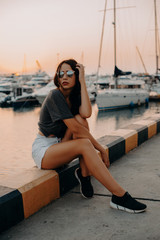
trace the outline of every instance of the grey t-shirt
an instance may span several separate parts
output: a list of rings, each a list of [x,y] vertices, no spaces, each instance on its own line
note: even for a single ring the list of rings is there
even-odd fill
[[[40,114],[40,118],[38,123],[39,127],[39,130],[47,137],[52,134],[58,137],[58,138],[62,138],[64,135],[67,128],[63,121],[65,119],[69,119],[74,117],[70,110],[65,98],[59,89],[54,89],[53,91],[52,89],[44,101],[41,108]]]

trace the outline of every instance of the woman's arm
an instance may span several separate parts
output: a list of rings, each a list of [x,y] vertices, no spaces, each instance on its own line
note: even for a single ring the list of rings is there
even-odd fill
[[[109,160],[107,156],[106,150],[97,142],[87,129],[76,120],[77,119],[71,118],[73,119],[67,119],[63,120],[66,125],[68,128],[76,138],[85,138],[89,139],[95,148],[96,149],[99,151],[100,151],[102,158],[103,162],[105,163],[108,168],[110,164],[109,165]]]
[[[80,114],[82,118],[87,118],[91,116],[92,110],[91,103],[88,95],[85,79],[84,67],[83,65],[78,63],[77,66],[78,71],[79,69],[79,80],[81,87],[81,105],[79,109],[79,114]]]

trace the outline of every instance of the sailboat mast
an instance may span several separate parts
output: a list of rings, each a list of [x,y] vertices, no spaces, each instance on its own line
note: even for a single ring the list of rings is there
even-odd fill
[[[155,49],[156,63],[156,74],[158,74],[158,54],[157,45],[158,35],[157,34],[158,30],[157,23],[157,11],[156,4],[156,0],[154,0],[154,4],[155,18]]]
[[[114,23],[113,21],[114,29],[114,69],[116,67],[117,63],[117,54],[116,39],[116,0],[114,0]],[[117,86],[117,78],[118,77],[114,76],[115,82],[115,87],[114,87],[116,90]]]
[[[117,60],[116,57],[116,50],[117,52],[116,45],[116,0],[114,0],[114,24],[113,22],[114,26],[114,63],[116,67],[117,62],[115,61]]]
[[[98,81],[99,71],[99,70],[101,66],[100,62],[101,64],[101,58],[102,48],[103,38],[104,32],[105,20],[106,12],[107,4],[107,0],[105,0],[104,12],[103,19],[102,30],[101,34],[100,47],[99,52],[98,65],[97,72],[96,81]],[[96,85],[96,92],[97,90],[97,83]]]

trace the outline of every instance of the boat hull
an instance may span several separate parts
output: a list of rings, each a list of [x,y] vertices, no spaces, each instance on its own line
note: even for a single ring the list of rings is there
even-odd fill
[[[38,101],[35,97],[31,96],[26,97],[28,96],[24,97],[22,97],[17,99],[13,101],[12,102],[12,107],[15,109],[23,107],[25,108],[35,106],[39,106],[39,102]]]
[[[42,105],[42,104],[46,97],[46,95],[35,94],[36,98],[41,105]],[[89,93],[89,98],[91,102],[95,102],[95,94]]]
[[[36,98],[41,105],[42,105],[43,102],[46,97],[46,95],[36,95]]]
[[[106,90],[97,94],[96,100],[98,107],[99,110],[107,110],[124,108],[128,107],[132,107],[146,103],[148,103],[149,99],[149,95],[148,91],[142,90],[130,90],[128,89],[120,91],[122,90],[120,89],[108,89],[110,90]]]

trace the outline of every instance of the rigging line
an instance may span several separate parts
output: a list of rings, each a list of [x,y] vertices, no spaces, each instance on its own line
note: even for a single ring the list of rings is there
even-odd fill
[[[160,43],[159,34],[158,30],[157,31],[157,54],[159,58],[160,56]],[[159,64],[158,65],[158,69],[160,69]],[[158,29],[158,22],[157,23],[157,29]]]
[[[104,32],[105,20],[106,12],[107,4],[107,0],[105,0],[105,4],[104,11],[103,20],[102,29],[101,36],[100,45],[99,54],[98,63],[97,74],[96,81],[98,81],[99,69],[100,69],[101,57],[102,50],[103,38]],[[97,90],[97,83],[96,85],[96,92]]]
[[[144,69],[145,71],[145,73],[147,73],[147,69],[146,68],[143,60],[139,50],[137,46],[136,45],[136,49],[140,58],[141,61]]]
[[[106,51],[105,49],[106,57],[105,64],[106,64],[105,68],[107,71],[107,67],[108,69],[111,63],[112,62],[114,61],[111,60],[113,56],[112,50],[113,48],[113,41],[110,40],[110,36],[113,36],[113,29],[112,24],[109,24],[109,27],[107,27],[107,31],[105,43],[106,43]],[[108,57],[109,55],[109,59]]]
[[[116,15],[117,9],[132,8],[136,6],[122,7],[117,8],[116,5],[116,1],[114,0],[114,24],[113,22],[114,30],[114,64],[116,67],[117,63],[117,36],[116,38],[117,33],[116,24],[117,24],[116,17],[117,19]]]
[[[120,25],[118,20],[117,22],[117,42],[119,43],[118,46],[124,46],[125,43],[125,49],[124,47],[118,47],[117,50],[117,57],[119,64],[117,64],[121,66],[121,68],[125,69],[126,65],[127,67],[128,62],[127,61],[127,65],[125,60],[128,59],[128,55],[126,51],[129,46],[129,41],[128,41],[126,46],[125,41],[126,43],[126,35],[128,40],[130,40],[128,38],[128,30],[126,34],[126,29],[127,29],[125,24],[124,19],[126,16],[125,14],[120,14],[123,12],[119,13],[119,18],[121,19],[121,23]],[[118,19],[118,17],[116,18]]]
[[[155,48],[156,62],[156,71],[158,74],[159,67],[159,63],[158,59],[160,55],[160,44],[159,39],[158,24],[157,17],[158,15],[157,4],[156,0],[154,0],[155,19]]]
[[[160,44],[159,33],[158,34],[158,45],[159,57],[160,55]]]
[[[128,11],[126,12],[127,16],[127,19],[129,19],[128,23],[130,27],[129,28],[130,37],[132,45],[134,43],[136,46],[136,27],[135,18],[136,8],[133,13],[133,10],[132,12]]]
[[[133,47],[133,35],[134,35],[132,31],[133,31],[134,27],[133,26],[133,22],[131,18],[130,11],[125,11],[124,13],[120,12],[119,13],[119,19],[122,19],[123,23],[121,24],[120,25],[118,20],[117,22],[117,34],[119,31],[118,37],[117,35],[117,40],[120,44],[118,45],[126,46],[125,48],[125,52],[122,54],[121,48],[119,48],[119,52],[117,47],[117,50],[118,54],[116,55],[118,56],[117,59],[119,59],[122,67],[125,69],[129,62],[130,66],[131,65],[130,61],[131,63],[132,58],[130,57],[132,52]],[[131,60],[128,62],[127,58]],[[126,41],[128,43],[125,45]],[[128,29],[127,33],[126,30],[126,29]],[[129,7],[124,7],[127,8]],[[126,38],[127,35],[127,40]],[[126,57],[123,56],[125,56],[126,54]],[[116,18],[118,19],[118,17]],[[124,54],[125,53],[125,55]]]
[[[158,24],[158,19],[157,22],[157,48],[158,62],[158,72],[160,69],[159,64],[160,50],[160,44],[159,33],[158,29],[159,31]],[[157,20],[158,18],[158,7],[157,9]]]
[[[135,45],[138,45],[138,33],[137,35],[138,31],[138,24],[139,26],[138,21],[138,10],[137,7],[135,13],[136,17],[135,24],[136,22],[135,27]],[[139,58],[137,58],[137,54],[136,53],[135,59],[135,63],[136,71],[139,72],[140,72],[140,68],[141,69],[139,65]],[[137,5],[137,2],[136,3]]]
[[[115,9],[118,9],[131,8],[135,8],[137,6],[130,6],[128,7],[120,7]],[[111,8],[109,9],[104,10],[106,11],[115,10],[113,9],[115,8]],[[105,11],[103,10],[99,10],[99,12]]]
[[[156,0],[154,0],[154,6],[155,20],[155,49],[156,63],[156,74],[158,74],[158,54],[157,49],[158,51],[157,46],[157,39],[158,41],[157,33],[158,29],[157,28],[157,13]]]
[[[147,36],[148,38],[149,31],[150,30],[146,31],[146,33],[143,44],[141,45],[143,46],[142,49],[142,54],[143,54],[145,50],[144,50],[146,42]],[[150,14],[147,26],[147,29],[149,29],[149,26],[152,21],[153,17],[153,11],[151,11]]]

